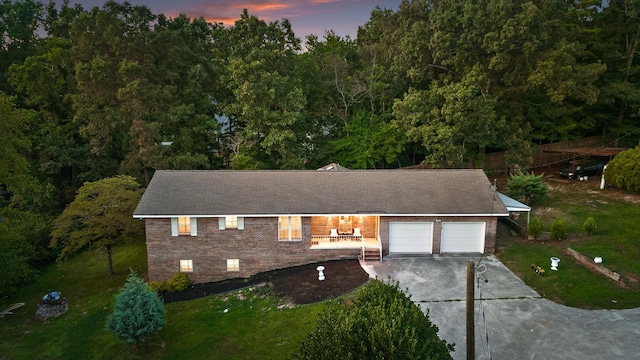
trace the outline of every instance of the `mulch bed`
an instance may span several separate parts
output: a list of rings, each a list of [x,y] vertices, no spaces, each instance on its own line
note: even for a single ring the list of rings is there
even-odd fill
[[[165,303],[190,300],[212,295],[225,293],[246,287],[265,283],[272,286],[274,292],[277,296],[289,298],[296,304],[307,304],[322,301],[329,298],[334,298],[349,292],[367,282],[369,278],[368,274],[364,271],[357,260],[353,259],[321,262],[266,272],[257,274],[247,279],[232,279],[216,282],[192,285],[187,290],[177,293],[160,295]],[[318,272],[315,268],[320,265],[324,266],[325,281],[318,280]]]

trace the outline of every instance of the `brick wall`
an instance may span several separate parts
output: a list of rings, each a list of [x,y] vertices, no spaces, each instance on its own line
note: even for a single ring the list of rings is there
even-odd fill
[[[198,236],[171,236],[171,226],[170,219],[146,219],[147,250],[148,258],[149,280],[165,281],[179,271],[179,260],[193,260],[193,272],[188,274],[193,283],[199,283],[223,280],[230,278],[247,277],[260,272],[321,261],[344,258],[355,258],[359,255],[360,249],[310,250],[311,218],[307,217],[302,219],[302,241],[278,241],[278,218],[244,218],[244,230],[230,229],[218,230],[218,218],[198,218]],[[227,259],[239,259],[240,271],[227,271]]]

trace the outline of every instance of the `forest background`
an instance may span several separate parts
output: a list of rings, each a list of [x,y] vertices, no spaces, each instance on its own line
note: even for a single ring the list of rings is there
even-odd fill
[[[640,87],[637,55],[640,38],[640,0],[582,1],[558,0],[527,1],[403,0],[397,10],[374,8],[368,22],[360,26],[355,40],[329,32],[297,39],[287,19],[268,23],[244,11],[233,27],[181,16],[171,18],[128,3],[107,2],[100,8],[85,9],[78,5],[2,0],[0,7],[0,193],[0,257],[7,275],[0,285],[0,297],[31,278],[38,268],[53,261],[61,250],[49,247],[52,222],[71,201],[81,184],[121,174],[135,176],[142,185],[147,184],[156,169],[315,169],[333,161],[352,169],[404,167],[421,163],[434,168],[482,168],[485,153],[507,150],[508,168],[528,168],[535,145],[596,135],[611,139],[636,138],[639,131]]]

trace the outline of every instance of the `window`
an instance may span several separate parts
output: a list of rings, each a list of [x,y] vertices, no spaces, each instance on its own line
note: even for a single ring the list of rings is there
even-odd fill
[[[225,216],[223,217],[219,217],[219,230],[231,229],[244,230],[244,217],[236,216]]]
[[[239,271],[239,259],[227,259],[227,271]]]
[[[171,217],[171,232],[172,236],[187,235],[193,236],[197,236],[197,217],[192,217],[187,216],[185,217]]]
[[[193,272],[193,265],[192,260],[180,260],[180,272]]]
[[[280,241],[284,241],[301,240],[301,216],[280,216],[278,220],[278,236]]]
[[[238,217],[236,216],[226,216],[225,219],[225,228],[228,229],[237,229],[238,227]]]
[[[190,217],[178,217],[178,234],[181,235],[190,235],[191,233],[191,222]]]

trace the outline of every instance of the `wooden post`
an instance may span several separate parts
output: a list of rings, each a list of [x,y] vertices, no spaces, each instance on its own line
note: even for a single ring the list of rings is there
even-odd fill
[[[474,269],[475,265],[471,260],[467,264],[467,286],[466,309],[466,324],[467,360],[475,360],[475,335],[474,328],[475,324],[474,307],[474,299],[475,295],[474,291],[475,275]]]

